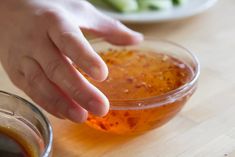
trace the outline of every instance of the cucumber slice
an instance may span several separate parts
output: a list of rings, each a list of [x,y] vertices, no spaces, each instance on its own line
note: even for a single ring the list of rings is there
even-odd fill
[[[133,12],[138,10],[138,4],[136,0],[102,0],[111,6],[116,10],[120,12]]]
[[[107,9],[111,7],[108,5],[108,4],[101,0],[88,0],[89,2],[98,7]]]
[[[168,9],[172,7],[172,1],[170,0],[138,0],[139,6],[141,10],[157,10]]]
[[[188,0],[172,0],[173,5],[177,6],[181,5],[187,1]]]
[[[109,5],[103,1],[101,0],[88,0],[89,2],[96,6],[103,7],[103,8],[107,8],[108,7],[109,9]]]

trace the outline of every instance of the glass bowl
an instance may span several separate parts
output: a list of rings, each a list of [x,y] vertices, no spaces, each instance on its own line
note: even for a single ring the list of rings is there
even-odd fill
[[[12,137],[16,142],[20,144],[29,155],[31,157],[51,157],[52,143],[53,136],[52,129],[48,120],[39,109],[29,102],[22,98],[18,96],[2,91],[0,91],[0,130],[2,134],[7,133],[7,135]]]
[[[97,117],[93,115],[90,115],[86,123],[91,127],[108,133],[123,134],[128,134],[143,133],[147,131],[161,126],[167,122],[175,116],[182,108],[192,95],[196,89],[200,71],[200,68],[198,60],[189,50],[175,43],[168,41],[164,40],[160,40],[153,38],[149,37],[145,37],[145,40],[139,44],[130,46],[121,46],[113,45],[101,39],[91,41],[92,47],[98,52],[104,52],[111,49],[114,50],[119,50],[123,49],[128,50],[136,50],[145,51],[160,52],[167,55],[171,56],[181,61],[189,67],[190,67],[193,73],[192,79],[179,87],[162,95],[139,99],[114,100],[110,100],[110,111],[106,116],[102,117]],[[109,90],[115,90],[114,88]]]

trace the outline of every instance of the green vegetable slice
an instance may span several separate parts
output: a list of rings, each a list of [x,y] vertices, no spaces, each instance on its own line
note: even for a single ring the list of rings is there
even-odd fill
[[[136,0],[102,0],[107,3],[111,6],[116,10],[120,12],[133,12],[138,10],[138,4]]]
[[[138,3],[141,10],[157,10],[168,9],[172,7],[172,1],[170,0],[138,0]]]
[[[180,5],[181,5],[187,1],[188,0],[172,0],[173,5],[177,6]]]

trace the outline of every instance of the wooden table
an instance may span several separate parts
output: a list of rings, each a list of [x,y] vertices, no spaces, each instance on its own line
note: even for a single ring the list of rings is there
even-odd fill
[[[220,0],[217,5],[207,12],[195,17],[188,19],[179,21],[156,24],[140,25],[131,25],[132,28],[149,35],[161,38],[165,38],[179,43],[194,51],[201,63],[201,75],[199,83],[199,88],[180,114],[166,125],[160,128],[140,136],[130,137],[111,136],[98,132],[83,125],[74,124],[70,122],[59,120],[49,115],[54,131],[54,153],[53,157],[177,157],[222,157],[224,156],[235,157],[235,61],[235,0]],[[1,89],[20,95],[28,99],[25,95],[11,84],[1,67],[0,69],[0,81]]]

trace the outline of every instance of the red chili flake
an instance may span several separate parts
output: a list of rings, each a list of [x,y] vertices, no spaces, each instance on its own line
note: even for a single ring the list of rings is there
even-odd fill
[[[116,125],[120,124],[118,123],[120,122],[115,122]]]
[[[114,64],[115,62],[115,61],[111,59],[107,59],[106,62],[107,63]]]
[[[99,126],[104,130],[108,130],[106,126],[102,123],[99,123]]]
[[[129,83],[133,83],[134,82],[134,78],[132,77],[127,77],[126,81]]]
[[[116,113],[114,112],[109,113],[113,116],[116,116]]]
[[[128,119],[127,117],[127,122],[130,128],[132,128],[136,126],[138,122],[139,119],[135,117],[129,117]]]
[[[130,115],[129,112],[125,112],[124,115],[126,117]]]
[[[139,84],[137,84],[136,83],[135,88],[140,88],[143,87]]]
[[[178,87],[182,85],[182,84],[183,83],[179,82],[174,83],[176,84],[176,87]]]
[[[112,123],[110,125],[112,128],[114,124]]]

